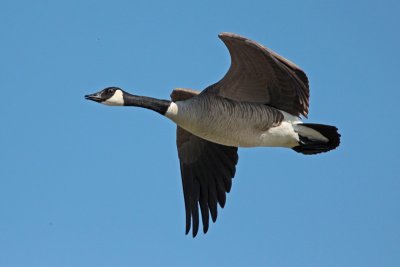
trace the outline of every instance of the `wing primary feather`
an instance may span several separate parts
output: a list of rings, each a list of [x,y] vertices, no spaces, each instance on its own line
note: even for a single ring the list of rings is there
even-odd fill
[[[206,234],[209,228],[209,218],[208,203],[206,200],[205,203],[202,199],[199,204],[200,204],[200,208],[202,217],[203,227],[203,232]]]
[[[214,177],[212,177],[212,181],[214,181],[210,185],[208,189],[209,191],[209,195],[208,204],[212,220],[215,223],[216,220],[218,215],[217,204],[217,195],[215,182]]]
[[[219,162],[221,162],[223,166],[222,169],[220,166],[220,170],[224,173],[221,176],[223,179],[225,186],[225,188],[226,192],[230,192],[232,184],[232,177],[234,177],[236,170],[235,165],[231,163],[231,161],[229,157],[224,152],[219,149],[215,149],[215,156],[219,158]]]
[[[192,232],[193,238],[197,236],[199,225],[199,220],[198,205],[200,190],[200,185],[199,183],[195,178],[193,182],[192,192],[193,194],[190,199],[191,199],[191,207],[192,219],[193,227]]]
[[[208,194],[208,207],[210,211],[211,217],[213,222],[215,222],[217,218],[218,212],[217,206],[218,202],[218,198],[217,191],[218,189],[216,183],[216,179],[218,179],[216,176],[216,171],[215,167],[213,163],[215,160],[215,158],[213,158],[212,154],[209,153],[209,151],[205,151],[205,153],[207,160],[204,160],[204,164],[209,173],[208,174],[208,188],[207,186]]]
[[[220,178],[218,178],[216,179],[217,185],[217,198],[221,208],[224,208],[226,201],[226,197],[225,188],[224,188],[225,186],[223,182]]]
[[[214,158],[216,158],[215,162],[214,160],[213,162],[215,166],[216,170],[218,170],[222,176],[227,177],[232,177],[234,174],[231,169],[232,169],[229,163],[231,161],[226,157],[225,153],[221,153],[221,150],[219,149],[215,146],[216,147],[213,147],[212,151],[210,151]],[[216,162],[218,162],[220,166],[215,165]]]
[[[225,206],[226,198],[226,191],[225,184],[223,180],[225,176],[229,176],[226,171],[224,167],[217,164],[216,162],[219,162],[217,157],[216,159],[215,149],[211,150],[204,151],[208,154],[206,155],[209,160],[208,162],[210,163],[212,167],[210,168],[214,170],[216,186],[218,203],[219,203],[222,208]]]
[[[191,183],[192,177],[190,177],[190,174],[188,166],[182,163],[180,164],[181,168],[181,176],[186,178],[182,178],[182,180],[184,195],[185,212],[186,222],[185,232],[186,236],[189,232],[191,227],[191,211],[190,196],[189,191],[192,186]]]
[[[196,169],[195,171],[198,176],[197,177],[200,184],[200,189],[199,202],[202,219],[203,227],[203,231],[205,234],[208,230],[209,226],[209,221],[208,200],[208,182],[209,178],[207,172],[207,168],[203,165],[205,164],[203,164],[196,165]]]

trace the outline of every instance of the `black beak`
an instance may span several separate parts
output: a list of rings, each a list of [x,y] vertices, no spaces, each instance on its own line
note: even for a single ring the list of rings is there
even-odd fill
[[[102,101],[101,94],[99,93],[95,93],[93,94],[85,95],[85,99],[90,100],[97,102],[101,102]]]

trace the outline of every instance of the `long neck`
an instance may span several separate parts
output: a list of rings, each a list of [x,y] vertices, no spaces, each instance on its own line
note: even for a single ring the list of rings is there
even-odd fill
[[[166,112],[171,103],[171,101],[158,99],[144,96],[138,96],[125,93],[123,97],[124,97],[124,106],[134,106],[141,107],[155,111],[161,114],[161,115],[165,115]]]

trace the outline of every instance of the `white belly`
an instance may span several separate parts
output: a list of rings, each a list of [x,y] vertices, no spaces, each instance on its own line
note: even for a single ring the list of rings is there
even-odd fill
[[[261,129],[259,121],[250,118],[215,116],[208,114],[205,115],[203,110],[202,116],[199,116],[200,110],[195,110],[195,106],[183,105],[178,101],[178,105],[173,102],[165,115],[181,127],[195,135],[200,137],[206,140],[228,146],[243,147],[293,147],[298,145],[299,136],[293,129],[293,123],[299,123],[299,119],[283,112],[285,119],[278,126],[267,129]]]
[[[189,127],[185,129],[200,137],[209,141],[229,146],[242,147],[293,147],[298,145],[298,135],[293,129],[291,122],[282,122],[279,126],[271,128],[265,131],[257,130],[251,127],[230,129],[222,131],[216,131],[212,132],[206,131],[201,131]]]

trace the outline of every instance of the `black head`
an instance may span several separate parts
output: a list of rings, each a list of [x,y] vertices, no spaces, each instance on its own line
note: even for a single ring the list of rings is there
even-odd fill
[[[125,92],[120,88],[118,87],[108,87],[98,92],[93,94],[85,95],[85,99],[108,105],[119,106],[123,106],[124,104],[124,100],[123,96]]]

